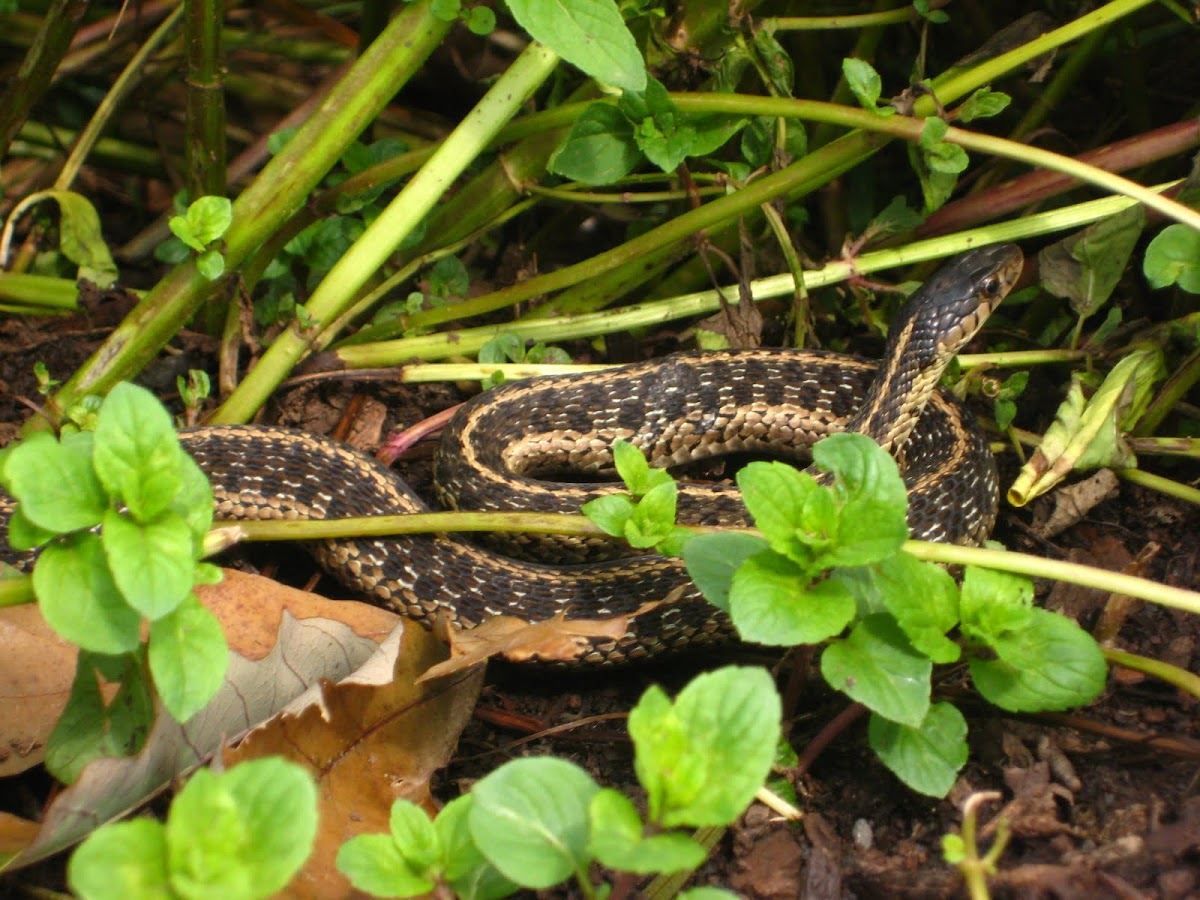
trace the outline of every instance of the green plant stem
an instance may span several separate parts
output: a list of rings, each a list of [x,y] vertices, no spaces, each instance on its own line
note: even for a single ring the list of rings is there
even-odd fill
[[[357,291],[419,223],[459,175],[480,154],[503,124],[512,118],[528,98],[553,71],[559,60],[555,54],[534,42],[521,54],[422,168],[323,279],[306,306],[311,317],[320,322],[332,322],[354,299]],[[296,324],[283,332],[231,397],[216,412],[212,421],[223,423],[247,421],[308,349],[310,339]]]
[[[757,27],[772,28],[777,32],[792,31],[822,31],[861,28],[920,21],[920,16],[909,4],[895,9],[878,12],[853,15],[829,16],[794,17],[781,16],[763,18]],[[949,0],[931,0],[930,9],[936,9],[948,6]]]
[[[20,305],[51,311],[73,310],[77,308],[78,289],[75,282],[53,277],[29,274],[0,272],[0,300],[9,301]]]
[[[1114,0],[1060,27],[1038,37],[1008,52],[980,63],[964,73],[953,71],[935,80],[933,85],[936,96],[946,103],[946,95],[961,96],[965,93],[960,83],[963,79],[970,79],[974,86],[988,84],[1027,62],[1066,44],[1082,39],[1095,30],[1102,29],[1145,6],[1149,5],[1155,0]],[[936,108],[932,97],[922,97],[913,105],[917,115],[927,115]]]
[[[1200,489],[1195,488],[1140,469],[1127,468],[1114,470],[1117,475],[1122,479],[1196,505],[1200,505]]]
[[[951,126],[944,139],[967,149],[1062,173],[1080,181],[1132,198],[1170,218],[1200,230],[1200,212],[1156,193],[1151,189],[1111,172],[1080,162],[1076,159],[1025,144]],[[915,142],[919,141],[924,125],[924,119],[902,116],[879,116],[869,111],[815,101],[722,94],[673,94],[672,99],[681,110],[687,112],[705,111],[741,115],[781,116],[828,122],[885,134]]]
[[[1171,665],[1160,660],[1142,656],[1115,649],[1101,647],[1106,659],[1110,664],[1145,673],[1172,685],[1200,700],[1200,676],[1179,667]]]
[[[80,168],[121,104],[132,89],[145,75],[147,61],[174,28],[183,12],[183,5],[170,13],[138,50],[125,66],[97,108],[86,126],[76,137],[72,149],[55,181],[55,189],[66,190],[74,181]]]
[[[4,90],[0,95],[0,158],[7,157],[12,141],[21,129],[32,109],[54,81],[54,75],[69,47],[79,24],[86,13],[89,5],[85,0],[54,0],[42,11],[40,26],[33,43],[17,71],[10,77]]]
[[[235,539],[252,541],[333,539],[354,536],[378,536],[397,534],[495,531],[588,536],[603,536],[603,532],[589,520],[579,515],[559,513],[501,512],[429,512],[416,514],[313,521],[254,521],[229,523],[237,533]],[[1150,580],[1073,563],[1051,560],[1015,552],[910,540],[902,548],[919,559],[953,565],[972,565],[1034,577],[1049,578],[1139,598],[1155,603],[1200,614],[1200,593],[1156,583]],[[741,530],[756,534],[753,530],[696,526],[691,529],[699,533]],[[215,546],[228,546],[230,535],[212,539]]]
[[[162,152],[129,142],[109,137],[103,137],[95,142],[90,158],[97,164],[137,174],[161,176],[163,172]],[[24,124],[18,136],[19,141],[27,144],[46,148],[45,159],[57,155],[60,146],[74,142],[77,132],[56,126],[52,129],[41,123],[31,121]],[[24,151],[27,155],[31,149],[25,146]]]
[[[1157,583],[1138,577],[1058,560],[1052,560],[1016,552],[918,541],[907,541],[902,548],[922,560],[953,565],[972,565],[1039,578],[1048,578],[1139,598],[1161,605],[1184,610],[1194,614],[1200,614],[1200,593]]]
[[[1130,438],[1128,442],[1135,454],[1165,455],[1172,456],[1184,456],[1194,458],[1200,458],[1200,438],[1162,436],[1164,437]]]
[[[476,352],[486,342],[502,332],[514,332],[529,340],[558,340],[607,334],[710,313],[721,307],[718,292],[710,290],[623,307],[618,310],[524,320],[517,324],[475,327],[456,331],[339,348],[336,352],[339,361],[348,368],[374,368],[398,364],[412,358],[433,359]],[[853,261],[828,262],[821,270],[805,273],[805,284],[809,290],[837,283],[857,273],[864,275],[887,268],[937,259],[980,244],[1019,240],[1042,233],[1047,227],[1073,228],[1130,207],[1135,202],[1123,197],[1111,197],[1009,222],[1005,222],[862,255]],[[752,281],[750,288],[755,301],[789,295],[796,289],[790,273]],[[728,301],[737,303],[737,288],[721,289]],[[523,284],[559,275],[564,269]],[[466,303],[453,307],[460,311]]]
[[[584,261],[465,302],[412,315],[406,321],[409,328],[427,328],[437,324],[501,309],[546,293],[576,284],[629,263],[640,261],[649,254],[691,239],[697,233],[729,221],[783,194],[818,186],[851,167],[877,147],[880,138],[860,133],[830,145],[778,171],[751,183],[742,190],[684,213],[619,246]]]
[[[979,368],[1023,368],[1028,366],[1061,364],[1080,361],[1096,354],[1085,351],[1053,348],[1045,350],[1011,351],[989,353],[961,354],[956,358],[960,367],[964,370]]]
[[[303,205],[312,190],[364,127],[394,95],[439,44],[450,26],[432,15],[429,0],[418,0],[403,7],[382,36],[367,48],[309,120],[234,203],[234,221],[226,235],[225,256],[229,271],[236,271],[244,260]],[[104,393],[116,383],[135,374],[158,353],[216,287],[201,277],[190,260],[166,275],[54,397],[60,408],[71,408],[87,394]]]
[[[222,40],[224,0],[186,0],[182,8],[187,10],[185,29],[185,43],[187,56],[186,97],[186,185],[192,200],[202,196],[225,196],[226,154]]]

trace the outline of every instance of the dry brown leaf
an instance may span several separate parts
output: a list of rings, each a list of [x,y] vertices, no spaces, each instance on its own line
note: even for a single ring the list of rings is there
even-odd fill
[[[76,647],[58,637],[45,623],[36,604],[0,609],[0,777],[17,774],[43,762],[45,744],[67,701],[75,673]],[[231,650],[254,661],[266,657],[275,646],[284,609],[298,619],[321,618],[344,623],[359,635],[379,642],[396,626],[397,615],[369,604],[331,600],[281,585],[273,580],[226,569],[221,584],[198,587],[197,596],[219,619]]]
[[[75,673],[76,647],[58,636],[44,621],[36,604],[0,609],[0,777],[14,775],[42,762],[45,743],[67,701]]]
[[[336,855],[343,842],[361,833],[388,832],[390,807],[400,797],[433,809],[428,780],[447,762],[473,709],[482,683],[483,669],[418,684],[417,677],[448,654],[445,645],[416,625],[385,640],[377,654],[352,677],[337,684],[321,684],[301,710],[290,711],[248,735],[239,747],[224,754],[227,766],[245,759],[281,754],[305,766],[318,781],[320,822],[316,845],[304,869],[286,889],[287,896],[332,898],[354,895],[347,881],[334,867]]]
[[[431,668],[421,679],[442,677],[455,672],[463,671],[494,656],[503,656],[507,661],[519,663],[534,661],[546,663],[569,662],[588,652],[595,640],[617,640],[628,631],[630,615],[606,619],[567,619],[564,611],[549,619],[532,622],[509,616],[493,616],[472,629],[451,632],[449,636],[452,658]],[[646,604],[632,615],[641,615],[657,604]]]
[[[141,753],[134,757],[97,759],[85,768],[79,780],[60,794],[47,809],[38,833],[13,864],[20,867],[65,849],[108,820],[132,810],[220,748],[228,740],[269,719],[315,683],[343,679],[372,657],[389,631],[403,631],[403,620],[385,611],[349,601],[326,601],[256,576],[228,572],[226,582],[205,590],[203,600],[222,622],[231,644],[243,652],[232,652],[225,682],[212,702],[182,727],[167,716],[158,717]],[[324,613],[352,621],[354,626],[322,617],[300,618]]]

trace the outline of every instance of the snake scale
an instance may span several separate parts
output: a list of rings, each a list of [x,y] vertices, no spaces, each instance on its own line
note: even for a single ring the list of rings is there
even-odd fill
[[[979,544],[994,525],[998,500],[996,467],[983,436],[958,401],[936,385],[948,361],[971,338],[1018,278],[1023,260],[1019,249],[1006,245],[973,250],[951,261],[914,293],[893,320],[882,364],[836,353],[769,349],[680,354],[612,370],[509,382],[462,405],[443,436],[435,469],[440,501],[451,508],[576,511],[584,501],[622,487],[599,479],[611,470],[611,441],[625,437],[659,466],[679,466],[693,460],[745,452],[798,460],[822,435],[847,429],[867,434],[898,457],[909,492],[909,521],[914,537]],[[498,613],[536,621],[567,610],[572,618],[606,618],[651,608],[630,619],[627,634],[616,640],[595,640],[571,664],[582,665],[625,662],[730,637],[730,624],[692,587],[679,561],[653,555],[577,562],[579,549],[567,550],[567,562],[537,562],[511,557],[450,534],[323,541],[312,548],[325,569],[353,590],[406,616],[427,622],[440,615],[465,628]],[[316,519],[423,511],[428,507],[398,476],[368,456],[328,438],[276,427],[210,426],[181,432],[180,439],[214,484],[218,519]],[[682,523],[740,522],[738,495],[732,485],[683,483],[678,516]],[[546,480],[567,471],[596,482]]]

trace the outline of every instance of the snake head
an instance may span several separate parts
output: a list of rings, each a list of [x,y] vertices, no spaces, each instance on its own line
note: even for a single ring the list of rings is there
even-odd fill
[[[1000,245],[975,249],[952,259],[907,300],[892,321],[882,365],[859,410],[846,429],[869,435],[886,449],[902,447],[951,358],[974,336],[990,314],[1014,286],[1023,266],[1023,253],[1013,245]]]
[[[954,258],[924,283],[905,304],[893,321],[890,339],[907,333],[913,351],[923,367],[927,365],[943,367],[975,334],[1016,283],[1023,268],[1023,254],[1015,245],[1005,244],[974,249]]]

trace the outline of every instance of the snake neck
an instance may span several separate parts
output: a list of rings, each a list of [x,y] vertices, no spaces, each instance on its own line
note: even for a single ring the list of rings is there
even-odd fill
[[[938,383],[951,357],[947,355],[918,362],[918,354],[903,352],[914,340],[912,319],[890,335],[877,376],[871,384],[859,409],[847,424],[846,431],[868,435],[885,450],[894,455],[903,449]]]

